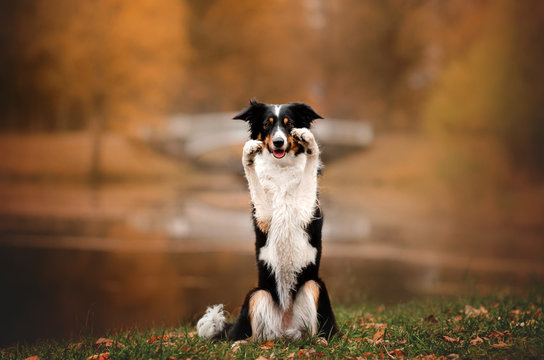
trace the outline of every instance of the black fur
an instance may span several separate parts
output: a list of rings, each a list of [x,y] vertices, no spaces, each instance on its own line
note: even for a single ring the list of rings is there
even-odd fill
[[[287,133],[293,128],[310,128],[313,120],[322,118],[311,107],[303,103],[293,103],[282,105],[281,120],[275,116],[273,105],[268,105],[251,100],[250,105],[237,115],[233,119],[241,119],[249,122],[251,139],[261,139],[267,136],[275,126],[284,126]],[[293,300],[300,288],[308,281],[313,280],[320,286],[317,308],[318,318],[318,327],[320,336],[329,337],[337,333],[338,329],[325,284],[319,277],[319,271],[322,246],[322,233],[323,217],[321,209],[316,202],[313,218],[305,230],[309,236],[311,246],[317,249],[315,263],[307,266],[298,273],[295,289],[290,293]],[[217,334],[216,339],[228,339],[232,341],[245,339],[251,336],[252,332],[249,315],[249,305],[251,297],[258,290],[266,290],[278,305],[279,301],[276,279],[272,271],[259,257],[261,248],[265,246],[267,241],[267,235],[258,225],[254,214],[253,219],[255,235],[255,243],[256,259],[258,270],[258,287],[252,290],[247,294],[238,317],[233,324],[228,324],[222,333]],[[265,124],[270,118],[274,118],[274,124]],[[289,119],[288,124],[284,124],[283,118]]]

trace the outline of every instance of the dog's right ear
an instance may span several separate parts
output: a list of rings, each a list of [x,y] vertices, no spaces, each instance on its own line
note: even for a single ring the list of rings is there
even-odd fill
[[[244,109],[240,113],[233,117],[233,119],[238,119],[250,122],[255,119],[259,118],[264,113],[265,109],[265,104],[259,102],[254,98],[250,100],[249,106]]]

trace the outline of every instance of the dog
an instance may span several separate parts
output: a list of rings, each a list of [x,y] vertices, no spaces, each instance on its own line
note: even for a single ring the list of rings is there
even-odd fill
[[[321,167],[319,147],[310,129],[312,121],[323,118],[305,103],[291,103],[280,105],[263,104],[253,98],[248,107],[233,118],[246,121],[249,125],[250,138],[243,147],[242,163],[247,180],[253,207],[253,222],[256,239],[255,244],[258,273],[258,286],[247,294],[239,315],[233,323],[227,323],[222,304],[208,307],[204,315],[197,323],[197,333],[203,339],[236,341],[250,338],[256,341],[269,340],[284,337],[295,340],[307,334],[329,337],[339,332],[325,284],[318,276],[322,247],[322,233],[323,215],[318,199],[318,173]]]

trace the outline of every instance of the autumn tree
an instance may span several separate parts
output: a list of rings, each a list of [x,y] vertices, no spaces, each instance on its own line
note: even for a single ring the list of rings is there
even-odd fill
[[[125,131],[133,131],[135,124],[156,120],[171,107],[171,98],[176,94],[183,72],[183,62],[188,50],[184,26],[185,9],[182,2],[175,0],[157,2],[150,0],[128,0],[80,2],[67,0],[37,1],[23,0],[16,5],[2,5],[11,20],[2,25],[2,34],[8,41],[4,47],[9,50],[4,62],[14,66],[4,84],[14,90],[5,102],[5,108],[1,110],[9,119],[8,127],[33,127],[59,130],[84,128],[98,121],[105,127]]]
[[[430,132],[462,142],[475,137],[484,137],[496,141],[506,150],[514,169],[544,175],[544,123],[542,103],[544,96],[544,72],[541,67],[544,60],[544,43],[541,35],[544,31],[544,5],[539,1],[513,2],[505,1],[478,3],[478,21],[470,21],[470,13],[466,12],[466,18],[452,29],[443,33],[444,42],[452,49],[455,44],[447,43],[448,38],[453,37],[456,29],[464,30],[466,42],[463,46],[465,51],[450,52],[445,67],[429,100],[424,113],[426,127]]]
[[[207,1],[189,0],[193,15],[189,24],[191,44],[193,51],[189,66],[187,86],[179,102],[182,109],[193,111],[212,111],[237,109],[247,104],[248,99],[254,96],[269,102],[280,102],[309,99],[313,80],[319,64],[312,55],[315,44],[315,32],[308,26],[307,19],[308,12],[303,3],[283,0],[275,0],[263,2],[248,0],[225,0]]]

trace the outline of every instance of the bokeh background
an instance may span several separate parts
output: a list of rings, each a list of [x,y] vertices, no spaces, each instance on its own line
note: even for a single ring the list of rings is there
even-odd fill
[[[322,147],[325,170],[321,180],[321,198],[326,218],[322,272],[334,304],[395,303],[428,296],[494,292],[523,294],[544,280],[544,5],[543,1],[437,0],[267,0],[95,0],[1,1],[0,7],[0,346],[19,341],[98,334],[121,329],[195,321],[208,304],[223,303],[234,313],[256,278],[248,191],[239,160],[246,135],[245,123],[229,119],[253,97],[268,103],[307,101],[322,117],[315,130]]]

